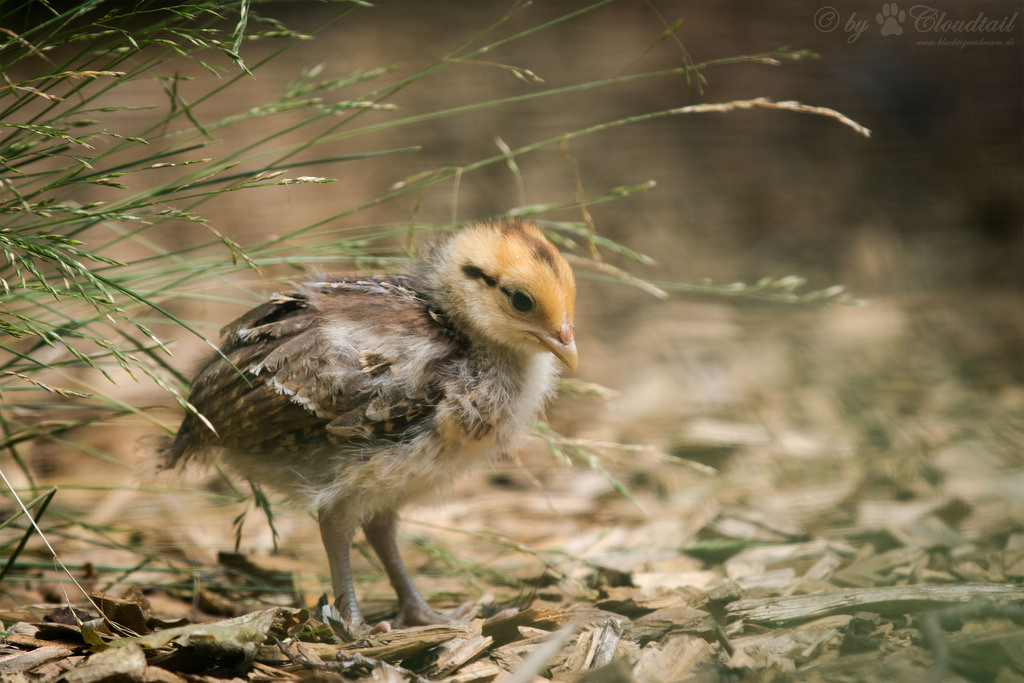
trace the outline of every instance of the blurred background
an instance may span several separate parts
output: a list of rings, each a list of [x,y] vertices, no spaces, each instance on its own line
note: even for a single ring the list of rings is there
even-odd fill
[[[388,100],[397,109],[366,112],[363,124],[588,82],[789,48],[815,54],[774,64],[743,61],[657,77],[514,102],[332,142],[321,157],[419,145],[416,151],[313,169],[340,182],[229,193],[201,209],[216,229],[245,245],[334,217],[432,169],[462,166],[500,153],[496,137],[513,149],[613,120],[691,105],[764,97],[835,109],[872,131],[868,139],[833,118],[772,109],[665,116],[575,137],[565,151],[553,143],[516,158],[519,177],[502,163],[464,174],[456,190],[447,182],[328,221],[324,230],[379,224],[437,224],[505,213],[524,205],[561,204],[651,182],[650,190],[588,207],[598,233],[653,258],[649,266],[606,251],[606,262],[652,282],[729,282],[798,275],[815,291],[839,284],[865,305],[787,305],[673,291],[665,301],[581,269],[577,321],[581,366],[577,380],[609,389],[603,399],[586,390],[566,391],[548,413],[553,430],[599,453],[602,464],[633,496],[621,496],[602,472],[580,464],[566,469],[538,439],[516,464],[499,465],[465,478],[441,507],[411,512],[410,536],[430,538],[416,569],[447,567],[431,543],[501,570],[531,575],[533,559],[466,539],[465,532],[492,530],[542,552],[555,548],[581,559],[640,547],[679,548],[724,531],[714,523],[732,514],[784,533],[856,537],[898,520],[904,502],[963,503],[946,523],[970,543],[997,550],[1024,532],[1024,178],[1022,17],[1019,2],[943,2],[935,8],[953,22],[985,15],[998,25],[989,30],[933,22],[905,3],[857,2],[629,2],[608,4],[496,48],[479,59],[414,82]],[[229,94],[204,100],[194,113],[202,120],[221,117],[267,100],[316,64],[323,79],[394,66],[379,82],[396,82],[437,61],[493,24],[486,41],[535,27],[588,6],[571,0],[539,1],[511,13],[508,3],[387,1],[352,12],[272,62]],[[207,560],[232,544],[231,520],[241,508],[131,490],[96,495],[85,505],[93,523],[131,527],[142,545]],[[301,513],[280,510],[276,522],[290,570],[305,574],[311,595],[327,572],[313,523]],[[42,481],[73,483],[111,481],[96,459],[52,442],[34,444],[31,461]],[[96,441],[119,456],[118,477],[152,486],[151,463],[133,444],[151,424],[102,427]],[[259,7],[297,31],[311,31],[336,9],[318,3],[286,2]],[[242,308],[184,300],[172,306],[210,336]],[[212,75],[190,61],[160,65],[162,75],[177,75],[184,98],[209,90]],[[124,390],[173,429],[180,415],[157,388],[127,386]],[[209,348],[176,332],[175,365],[190,373]],[[155,81],[116,91],[121,104],[149,103],[162,97]],[[271,535],[260,521],[247,525],[242,550],[268,554]],[[203,227],[187,225],[159,237],[170,245],[208,238]],[[223,133],[223,148],[242,146],[258,120]],[[248,285],[266,292],[284,271],[245,276]],[[277,48],[254,42],[242,52],[251,65]],[[582,220],[578,207],[546,213],[547,220]],[[521,79],[499,64],[529,70]],[[125,124],[146,113],[121,112]]]

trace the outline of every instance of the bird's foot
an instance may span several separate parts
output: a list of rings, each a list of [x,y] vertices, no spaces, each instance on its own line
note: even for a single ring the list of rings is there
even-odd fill
[[[461,621],[473,613],[479,606],[473,601],[466,601],[448,615],[439,614],[430,608],[425,602],[411,603],[401,606],[398,614],[390,625],[394,628],[448,623],[454,621]]]
[[[410,626],[417,626],[448,623],[449,619],[436,612],[424,603],[409,603],[411,604],[401,605],[398,614],[391,623],[393,628],[402,628]]]

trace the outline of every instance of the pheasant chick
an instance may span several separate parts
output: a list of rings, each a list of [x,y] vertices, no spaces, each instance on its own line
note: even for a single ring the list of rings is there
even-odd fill
[[[469,464],[513,450],[550,395],[559,363],[574,372],[578,364],[574,330],[575,280],[566,260],[534,224],[512,220],[476,223],[435,246],[408,275],[324,279],[306,283],[289,293],[276,295],[225,327],[222,348],[203,365],[195,378],[189,400],[203,417],[187,413],[165,458],[170,466],[194,457],[221,462],[245,478],[277,490],[316,513],[329,562],[335,599],[343,618],[356,625],[362,621],[355,597],[348,552],[359,526],[381,561],[400,602],[394,626],[441,622],[414,586],[396,548],[397,509],[409,502],[431,498]]]

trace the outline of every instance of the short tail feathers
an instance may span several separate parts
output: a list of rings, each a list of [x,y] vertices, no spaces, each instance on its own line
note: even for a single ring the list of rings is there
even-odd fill
[[[192,452],[193,437],[190,431],[183,426],[179,431],[166,454],[163,460],[165,468],[170,468],[179,464],[190,456]]]
[[[140,450],[148,451],[158,463],[158,471],[163,471],[173,469],[190,456],[193,439],[191,433],[185,429],[181,429],[175,438],[167,435],[153,436],[145,436],[138,439],[137,446]]]

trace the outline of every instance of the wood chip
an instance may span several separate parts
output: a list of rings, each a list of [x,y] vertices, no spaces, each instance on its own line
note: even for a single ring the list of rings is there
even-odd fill
[[[64,647],[56,645],[47,645],[27,652],[8,655],[0,658],[0,675],[23,673],[52,662],[63,659],[71,655],[72,651]]]
[[[713,651],[710,645],[701,638],[683,635],[669,640],[661,644],[652,643],[642,649],[638,660],[633,668],[633,674],[637,683],[652,683],[681,680],[689,674],[698,663],[713,660]]]
[[[463,667],[455,674],[446,678],[440,679],[437,683],[485,683],[495,680],[502,670],[494,662],[486,660],[478,660]]]
[[[750,574],[739,577],[735,577],[734,580],[743,587],[750,589],[754,588],[763,589],[774,592],[782,592],[789,588],[794,582],[797,577],[796,571],[791,568],[783,568],[775,570],[767,571],[757,574]]]
[[[692,571],[688,572],[633,572],[632,577],[632,582],[634,586],[649,593],[657,589],[664,589],[668,590],[689,587],[701,590],[707,590],[720,583],[722,578],[720,573],[711,571]]]
[[[587,672],[577,680],[577,683],[633,683],[637,680],[632,676],[631,668],[629,662],[626,658],[620,658],[602,667]]]
[[[25,622],[18,622],[11,625],[7,630],[7,634],[4,638],[5,644],[9,645],[18,646],[26,649],[33,648],[39,648],[52,645],[54,644],[53,639],[45,639],[37,637],[39,632],[38,626]],[[81,643],[80,633],[77,633],[75,638],[71,639],[61,639],[66,643],[76,645]]]
[[[141,647],[134,643],[130,643],[121,647],[111,648],[90,656],[83,665],[66,672],[63,676],[63,680],[67,683],[100,683],[104,681],[119,680],[140,680],[147,666],[146,657]]]
[[[551,631],[556,630],[569,621],[572,617],[564,611],[543,609],[528,609],[516,613],[512,615],[483,623],[482,634],[493,638],[496,646],[500,646],[520,639],[519,626],[526,626]]]
[[[189,680],[182,676],[162,668],[154,666],[148,666],[144,672],[142,678],[142,683],[187,683]]]
[[[1024,601],[1024,588],[1012,585],[962,584],[934,586],[893,586],[874,588],[842,590],[821,594],[740,600],[727,605],[726,609],[730,616],[760,623],[781,623],[811,619],[831,614],[852,612],[862,610],[896,614],[913,613],[957,603],[966,602],[974,598],[985,597],[995,601]]]
[[[471,625],[454,623],[415,627],[385,632],[342,645],[331,643],[302,642],[301,649],[326,661],[334,660],[339,656],[339,652],[360,654],[372,659],[376,659],[388,662],[397,662],[456,638],[470,639],[481,634]],[[265,645],[260,648],[256,658],[260,661],[272,663],[283,661],[279,647]]]
[[[584,671],[588,668],[587,663],[599,637],[599,627],[591,626],[581,631],[555,673]]]
[[[677,606],[656,611],[637,619],[627,626],[629,637],[643,645],[651,641],[661,640],[670,635],[686,634],[699,636],[709,641],[717,641],[719,629],[713,616],[708,612],[687,606]]]
[[[617,619],[608,619],[603,625],[592,649],[592,654],[587,663],[588,667],[597,668],[611,663],[617,650],[624,631],[623,622]]]
[[[433,661],[421,672],[428,677],[437,677],[449,675],[480,655],[492,645],[493,639],[486,636],[475,636],[467,638],[454,638],[440,645],[432,655]]]
[[[637,617],[664,608],[692,603],[701,600],[700,592],[692,588],[685,588],[673,591],[666,595],[650,595],[646,590],[628,587],[619,588],[606,588],[602,590],[602,598],[597,601],[596,605],[599,609],[629,617]]]
[[[529,655],[523,659],[521,664],[510,677],[506,679],[506,683],[528,683],[541,674],[564,647],[575,630],[573,626],[568,626],[553,634],[545,641],[533,648]]]
[[[149,632],[148,621],[151,615],[151,611],[148,602],[136,586],[135,593],[122,599],[106,593],[99,592],[89,595],[107,620],[124,628],[135,635],[141,635]]]
[[[821,539],[807,542],[766,545],[744,549],[725,562],[725,569],[730,578],[762,573],[770,569],[785,567],[804,566],[811,564],[826,556],[836,556],[829,544]]]

